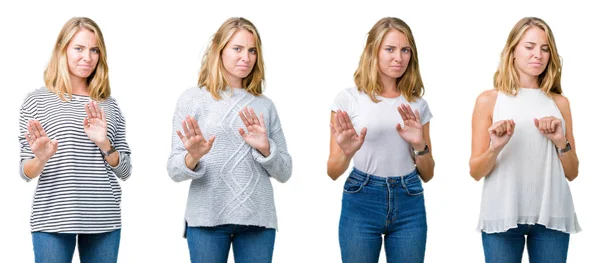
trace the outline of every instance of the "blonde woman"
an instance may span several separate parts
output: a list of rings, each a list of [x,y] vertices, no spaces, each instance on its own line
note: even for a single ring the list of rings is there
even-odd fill
[[[350,161],[354,160],[354,167],[345,183],[339,227],[339,240],[343,262],[378,262],[383,237],[388,262],[424,262],[427,226],[422,184],[432,179],[434,167],[429,132],[429,122],[432,116],[426,101],[422,97],[424,89],[419,70],[417,49],[411,30],[405,22],[397,18],[383,18],[376,23],[368,33],[367,42],[354,76],[357,87],[347,89],[338,94],[332,106],[330,152],[327,166],[329,175],[334,181],[348,169]]]
[[[45,87],[36,90],[27,95],[20,111],[21,178],[28,181],[39,176],[38,184],[34,196],[30,221],[36,262],[71,262],[77,244],[81,262],[116,262],[120,240],[121,219],[120,212],[121,191],[117,178],[127,180],[131,173],[130,152],[125,135],[125,120],[115,99],[110,96],[106,50],[102,33],[96,22],[84,17],[76,17],[69,20],[62,28],[55,44],[50,62],[44,74]]]
[[[256,28],[251,22],[243,18],[230,18],[224,22],[214,35],[204,55],[198,85],[185,91],[179,98],[173,119],[172,151],[168,161],[168,173],[175,182],[191,180],[185,216],[187,241],[192,262],[227,262],[228,252],[232,245],[235,262],[271,262],[273,253],[277,220],[271,178],[283,183],[290,178],[292,170],[292,159],[288,153],[284,133],[273,102],[263,95],[264,69],[260,37]]]
[[[562,95],[561,80],[561,64],[552,32],[549,26],[540,18],[528,17],[520,20],[512,29],[503,50],[499,67],[494,76],[494,89],[483,92],[477,99],[472,120],[472,153],[470,161],[470,172],[475,181],[485,177],[478,228],[481,232],[486,262],[521,262],[525,243],[528,249],[529,262],[566,262],[570,234],[580,231],[568,183],[578,176],[578,166],[569,101]]]

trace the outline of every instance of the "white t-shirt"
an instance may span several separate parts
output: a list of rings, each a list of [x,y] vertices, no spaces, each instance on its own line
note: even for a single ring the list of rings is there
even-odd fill
[[[336,97],[331,109],[333,111],[340,109],[347,112],[358,134],[364,126],[368,129],[364,144],[353,157],[354,165],[357,169],[369,174],[382,177],[401,176],[408,174],[416,168],[411,145],[400,137],[395,128],[397,123],[404,125],[400,114],[396,108],[402,104],[409,104],[413,111],[418,110],[422,124],[428,123],[432,117],[430,110],[426,101],[421,98],[409,103],[404,96],[393,98],[376,97],[381,101],[377,103],[373,102],[367,94],[359,92],[357,88],[348,88],[339,93]]]

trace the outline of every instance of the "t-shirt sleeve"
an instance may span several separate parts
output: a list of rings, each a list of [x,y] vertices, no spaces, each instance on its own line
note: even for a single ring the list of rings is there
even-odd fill
[[[419,112],[422,125],[424,125],[430,121],[433,116],[429,107],[427,101],[421,98],[420,100],[419,107]]]
[[[352,110],[352,97],[348,90],[344,90],[339,93],[338,94],[334,100],[333,104],[331,106],[331,111],[343,110],[344,111],[348,112]]]

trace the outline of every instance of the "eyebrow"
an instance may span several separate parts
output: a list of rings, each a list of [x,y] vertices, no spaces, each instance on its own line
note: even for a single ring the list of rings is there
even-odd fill
[[[385,45],[385,47],[389,47],[396,48],[398,47],[394,45]],[[406,46],[399,47],[402,49],[405,48],[412,48],[408,45]]]
[[[79,47],[87,47],[87,46],[80,44],[74,44],[74,46]],[[91,46],[93,47],[89,47],[92,48],[98,48],[98,46]]]
[[[537,45],[537,43],[533,42],[524,42],[527,44]],[[547,43],[543,44],[542,45],[542,46],[546,45],[550,45]]]

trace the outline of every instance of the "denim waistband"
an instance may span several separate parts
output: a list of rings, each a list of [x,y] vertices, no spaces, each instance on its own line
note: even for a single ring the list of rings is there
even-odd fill
[[[420,180],[419,175],[417,169],[415,169],[411,172],[405,175],[400,176],[386,177],[382,177],[374,175],[368,174],[355,168],[354,167],[349,176],[355,179],[362,181],[368,181],[369,184],[377,186],[385,186],[390,185],[405,184],[408,182],[415,180]]]

